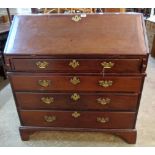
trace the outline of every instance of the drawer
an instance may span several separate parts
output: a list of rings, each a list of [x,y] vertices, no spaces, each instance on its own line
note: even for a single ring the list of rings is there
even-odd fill
[[[27,111],[23,110],[21,111],[20,112],[21,118],[24,126],[31,126],[50,127],[58,127],[77,128],[107,128],[118,129],[116,128],[123,129],[129,129],[134,127],[135,113],[131,112],[97,112],[77,111]]]
[[[16,71],[26,71],[45,72],[45,71],[52,72],[85,72],[89,73],[90,72],[94,72],[99,73],[104,71],[105,72],[111,72],[122,73],[126,72],[129,73],[133,73],[140,72],[141,66],[141,60],[139,59],[13,59],[13,64]]]
[[[60,109],[73,110],[135,110],[137,105],[138,99],[138,95],[134,94],[121,94],[101,93],[41,93],[17,92],[15,93],[17,101],[17,102],[20,108],[23,109],[33,109],[31,110],[38,109],[57,109],[62,110]]]
[[[74,76],[47,74],[43,74],[42,76],[38,74],[26,75],[28,74],[12,74],[11,78],[14,90],[17,91],[68,91],[72,91],[76,92],[81,91],[93,91],[120,92],[140,92],[143,77],[139,76],[104,76],[104,77],[100,75],[85,75],[80,75]]]

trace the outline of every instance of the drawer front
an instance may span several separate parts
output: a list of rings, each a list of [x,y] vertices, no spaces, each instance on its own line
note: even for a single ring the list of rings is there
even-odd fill
[[[46,73],[46,76],[28,75],[24,75],[22,74],[16,75],[15,74],[11,76],[13,87],[15,91],[65,91],[104,91],[109,92],[107,91],[124,92],[140,92],[141,85],[142,81],[142,77],[134,76],[103,76],[105,77],[99,76],[74,76],[58,75],[48,76]]]
[[[132,128],[134,127],[135,113],[131,112],[95,112],[77,111],[20,111],[21,116],[23,124],[23,125],[28,126],[32,126],[51,127],[58,127],[77,128],[109,128],[118,129],[116,128],[123,129]]]
[[[133,73],[140,72],[141,64],[141,60],[139,59],[13,59],[13,64],[16,71],[27,71],[44,72],[46,71],[53,72],[94,72],[99,73],[104,71],[104,72],[129,73]]]
[[[135,110],[137,105],[138,97],[138,95],[130,94],[122,94],[94,93],[87,94],[87,93],[38,93],[18,92],[16,92],[16,98],[20,108],[23,109],[33,109],[31,110],[40,109],[56,109],[63,110],[61,109],[72,110],[120,110]]]

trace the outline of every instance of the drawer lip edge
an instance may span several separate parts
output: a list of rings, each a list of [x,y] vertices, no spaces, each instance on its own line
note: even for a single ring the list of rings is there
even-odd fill
[[[95,113],[93,112],[97,113],[100,112],[98,113],[102,113],[102,111],[94,110],[90,111],[84,110],[85,111],[77,110],[28,110],[20,109],[19,113],[20,112],[60,112],[61,114],[61,112],[65,113],[69,112],[73,112],[78,111],[76,112],[90,113]],[[120,113],[124,114],[123,113],[125,114],[129,113],[127,114],[132,114],[136,115],[136,111],[127,111],[129,112],[123,111],[116,111],[118,112],[109,111],[105,112],[107,111],[103,111],[103,113],[110,113],[108,114],[113,113]]]
[[[43,72],[22,72],[11,71],[7,72],[7,75],[10,76],[16,75],[21,76],[27,75],[30,76],[53,76],[51,75],[57,76],[55,75],[62,76],[73,76],[75,75],[80,76],[84,75],[83,76],[87,75],[85,76],[89,75],[94,76],[102,76],[102,74],[100,73],[59,73]],[[108,76],[115,76],[113,77],[118,76],[133,76],[137,77],[146,76],[147,74],[146,72],[143,72],[139,73],[106,73],[103,75]]]

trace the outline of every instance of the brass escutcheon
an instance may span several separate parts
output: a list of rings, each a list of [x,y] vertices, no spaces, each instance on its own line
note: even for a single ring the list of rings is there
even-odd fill
[[[76,118],[80,117],[80,112],[79,114],[76,110],[76,112],[72,113],[72,115],[75,119]]]
[[[101,86],[105,88],[112,86],[113,82],[114,81],[108,80],[100,80],[99,82],[99,86]]]
[[[43,87],[48,87],[50,85],[51,81],[49,80],[38,80],[38,84]]]
[[[72,20],[76,22],[79,22],[81,19],[81,17],[77,15],[76,14],[73,18],[72,16]]]
[[[49,116],[45,115],[44,118],[45,121],[48,122],[52,122],[56,120],[56,116]]]
[[[70,79],[70,82],[74,85],[76,85],[80,83],[80,79],[75,76],[74,77]]]
[[[109,122],[109,118],[107,117],[97,117],[96,121],[97,119],[97,122],[103,123],[105,123]]]
[[[74,60],[70,61],[69,66],[70,66],[74,69],[78,67],[79,66],[79,62],[77,60],[73,59]]]
[[[112,68],[114,65],[114,63],[110,62],[102,62],[101,64],[103,68],[108,69]]]
[[[71,95],[71,99],[74,101],[76,101],[80,99],[80,95],[76,93],[74,93]]]
[[[36,63],[36,64],[38,68],[43,69],[47,68],[48,66],[48,62],[44,61],[43,62],[39,61]]]
[[[108,98],[98,98],[97,101],[99,104],[104,105],[109,104],[111,100]]]
[[[43,103],[50,104],[54,102],[54,98],[52,97],[42,97],[41,100]]]

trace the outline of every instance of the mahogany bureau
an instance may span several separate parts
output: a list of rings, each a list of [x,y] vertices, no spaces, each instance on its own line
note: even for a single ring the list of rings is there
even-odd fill
[[[121,137],[129,143],[136,143],[136,131],[135,127],[138,110],[140,103],[148,57],[148,48],[144,22],[142,14],[71,14],[69,15],[21,15],[14,18],[10,33],[7,42],[5,49],[5,61],[16,104],[17,109],[21,125],[19,129],[22,140],[28,140],[30,135],[36,131],[50,131],[54,130],[75,131],[97,131],[114,134]]]

